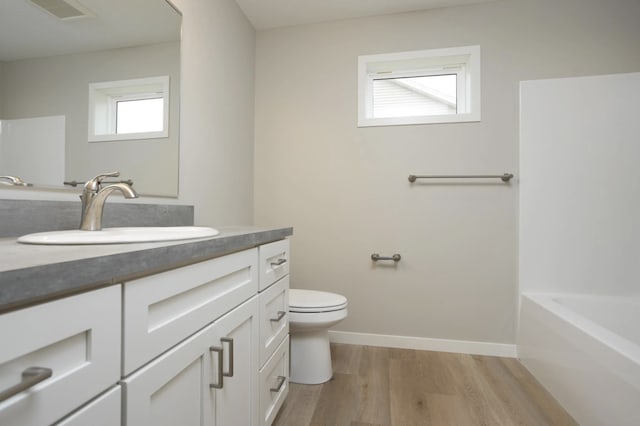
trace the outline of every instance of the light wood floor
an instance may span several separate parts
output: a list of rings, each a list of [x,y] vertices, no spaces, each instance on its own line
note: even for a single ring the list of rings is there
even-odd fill
[[[323,385],[307,385],[291,384],[288,397],[274,422],[274,426],[305,426],[309,425],[346,426],[483,425],[497,426],[526,425],[538,426],[551,425],[578,425],[516,359],[351,345],[331,344],[334,378]]]

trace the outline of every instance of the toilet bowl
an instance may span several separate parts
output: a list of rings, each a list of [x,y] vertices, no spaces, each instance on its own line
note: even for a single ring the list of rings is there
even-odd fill
[[[289,320],[291,347],[290,358],[290,381],[294,383],[309,384],[318,384],[323,383],[331,379],[333,375],[329,342],[328,329],[347,317],[347,300],[344,296],[333,293],[309,290],[291,289],[289,293]]]

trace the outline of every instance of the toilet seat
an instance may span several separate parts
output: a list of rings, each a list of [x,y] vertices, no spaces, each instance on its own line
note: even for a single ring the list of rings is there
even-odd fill
[[[341,310],[347,308],[347,298],[341,295],[333,293],[320,291],[299,289],[290,289],[289,294],[289,312],[310,313],[329,312]]]

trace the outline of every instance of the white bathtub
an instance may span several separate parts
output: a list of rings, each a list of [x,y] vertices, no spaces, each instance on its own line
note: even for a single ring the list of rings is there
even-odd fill
[[[537,293],[524,293],[521,300],[520,319],[517,343],[519,359],[581,425],[640,425],[640,298],[629,298],[602,296],[568,295]]]

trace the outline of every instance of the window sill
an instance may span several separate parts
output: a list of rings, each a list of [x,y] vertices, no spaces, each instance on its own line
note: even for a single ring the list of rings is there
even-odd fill
[[[399,117],[377,118],[369,118],[359,117],[358,122],[358,127],[392,126],[397,125],[439,124],[471,122],[480,122],[481,120],[480,113],[467,113],[463,114],[455,114],[432,116]]]

